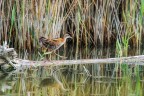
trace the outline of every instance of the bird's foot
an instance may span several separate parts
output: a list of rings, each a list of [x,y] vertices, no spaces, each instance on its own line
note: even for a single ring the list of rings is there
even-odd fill
[[[59,56],[60,58],[64,59],[68,58],[64,56]]]
[[[59,55],[60,54],[57,54],[54,52],[57,56],[63,59],[66,59],[67,57]]]

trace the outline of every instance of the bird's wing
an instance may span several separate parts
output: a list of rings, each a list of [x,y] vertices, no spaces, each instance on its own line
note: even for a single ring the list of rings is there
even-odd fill
[[[49,40],[47,39],[43,44],[46,48],[55,49],[56,47],[56,42],[52,41],[54,40]]]
[[[58,39],[53,39],[53,42],[55,42],[55,45],[59,45],[61,43],[65,41],[61,38],[56,38]]]

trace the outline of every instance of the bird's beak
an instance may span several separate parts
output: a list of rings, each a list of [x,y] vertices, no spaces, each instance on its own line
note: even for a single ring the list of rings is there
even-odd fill
[[[71,35],[69,38],[73,39],[72,38]]]

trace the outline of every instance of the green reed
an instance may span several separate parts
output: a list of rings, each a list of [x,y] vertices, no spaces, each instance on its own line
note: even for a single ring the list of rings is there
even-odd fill
[[[66,33],[70,33],[73,37],[73,44],[77,47],[70,50],[71,53],[75,52],[75,56],[71,55],[70,58],[75,59],[89,58],[91,57],[83,52],[89,53],[94,58],[107,58],[111,56],[109,51],[104,52],[95,48],[91,51],[93,52],[88,51],[90,45],[99,45],[103,47],[116,45],[116,56],[119,57],[128,55],[128,48],[132,45],[135,47],[140,48],[143,35],[142,32],[143,28],[142,25],[143,19],[142,21],[144,11],[143,4],[144,6],[143,0],[133,0],[135,1],[128,0],[124,1],[120,0],[74,0],[56,0],[54,1],[46,0],[2,0],[0,12],[2,12],[1,19],[0,24],[1,22],[0,31],[1,31],[0,35],[1,44],[3,40],[7,40],[10,46],[14,47],[20,51],[26,52],[27,49],[31,53],[35,48],[36,52],[39,47],[38,39],[40,36],[44,36],[48,38],[54,38],[62,36]],[[130,70],[127,65],[116,64],[116,72],[121,71],[124,78],[122,84],[115,86],[118,81],[118,79],[116,83],[111,81],[107,82],[100,79],[108,72],[105,72],[107,65],[92,65],[92,67],[85,67],[89,68],[92,74],[91,79],[86,82],[81,86],[78,85],[84,80],[82,74],[75,74],[75,71],[69,78],[67,74],[66,76],[70,83],[65,82],[67,81],[63,75],[59,75],[61,81],[65,87],[73,89],[69,93],[76,95],[81,95],[82,92],[84,96],[85,95],[105,94],[105,90],[114,96],[116,94],[123,95],[127,95],[130,93],[138,95],[142,93],[140,89],[141,89],[139,73],[138,74],[139,69],[135,68],[136,81],[135,92],[133,91],[132,86],[132,82],[130,74],[133,72],[128,70]],[[19,82],[14,86],[15,90],[14,89],[13,93],[18,93],[19,96],[22,93],[27,96],[27,91],[35,92],[35,94],[46,96],[49,92],[53,96],[54,96],[56,91],[60,96],[60,89],[56,87],[52,88],[51,87],[40,89],[38,89],[39,82],[36,81],[43,78],[38,77],[42,74],[42,76],[47,77],[50,73],[44,68],[42,68],[43,72],[37,71],[39,72],[25,73],[27,77],[28,74],[36,74],[33,76],[32,75],[29,77],[33,77],[35,76],[35,80],[31,82],[27,79],[26,81],[22,78],[18,78]],[[73,69],[78,70],[82,68],[82,66],[73,66],[68,67]],[[80,51],[84,46],[88,49]],[[96,77],[99,77],[98,80],[102,82],[97,82]],[[54,55],[51,59],[57,59]],[[94,55],[99,53],[100,57]],[[118,78],[118,74],[116,73],[116,78]],[[112,91],[112,89],[116,90],[118,91]],[[112,86],[107,88],[108,85]],[[109,75],[113,78],[114,76]],[[79,47],[80,44],[82,47]]]
[[[143,0],[127,1],[118,0],[116,1],[109,0],[105,1],[98,1],[100,0],[92,1],[80,1],[76,0],[70,1],[69,0],[57,1],[41,0],[43,1],[29,0],[21,0],[23,1],[15,0],[6,0],[1,3],[2,8],[0,9],[2,13],[1,17],[1,37],[2,35],[1,42],[7,40],[9,43],[9,45],[21,50],[21,49],[30,51],[31,52],[33,48],[38,49],[38,39],[40,36],[44,36],[48,38],[54,38],[59,37],[68,32],[72,35],[75,40],[77,46],[78,45],[83,44],[87,46],[90,44],[95,45],[102,45],[103,47],[110,46],[112,44],[116,44],[116,40],[120,40],[119,36],[125,36],[131,39],[124,39],[123,43],[129,44],[135,47],[140,48],[142,39],[142,27],[143,7]],[[120,43],[122,46],[123,44],[121,41]],[[127,35],[128,34],[134,34],[132,35]]]

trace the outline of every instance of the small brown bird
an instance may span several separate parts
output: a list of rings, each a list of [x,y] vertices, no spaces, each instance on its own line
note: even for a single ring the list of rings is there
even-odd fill
[[[40,37],[39,40],[41,47],[43,47],[47,49],[48,49],[48,50],[50,53],[58,49],[63,45],[64,45],[65,41],[66,43],[67,38],[72,38],[69,34],[65,34],[63,38],[62,38],[48,39],[44,37]]]

